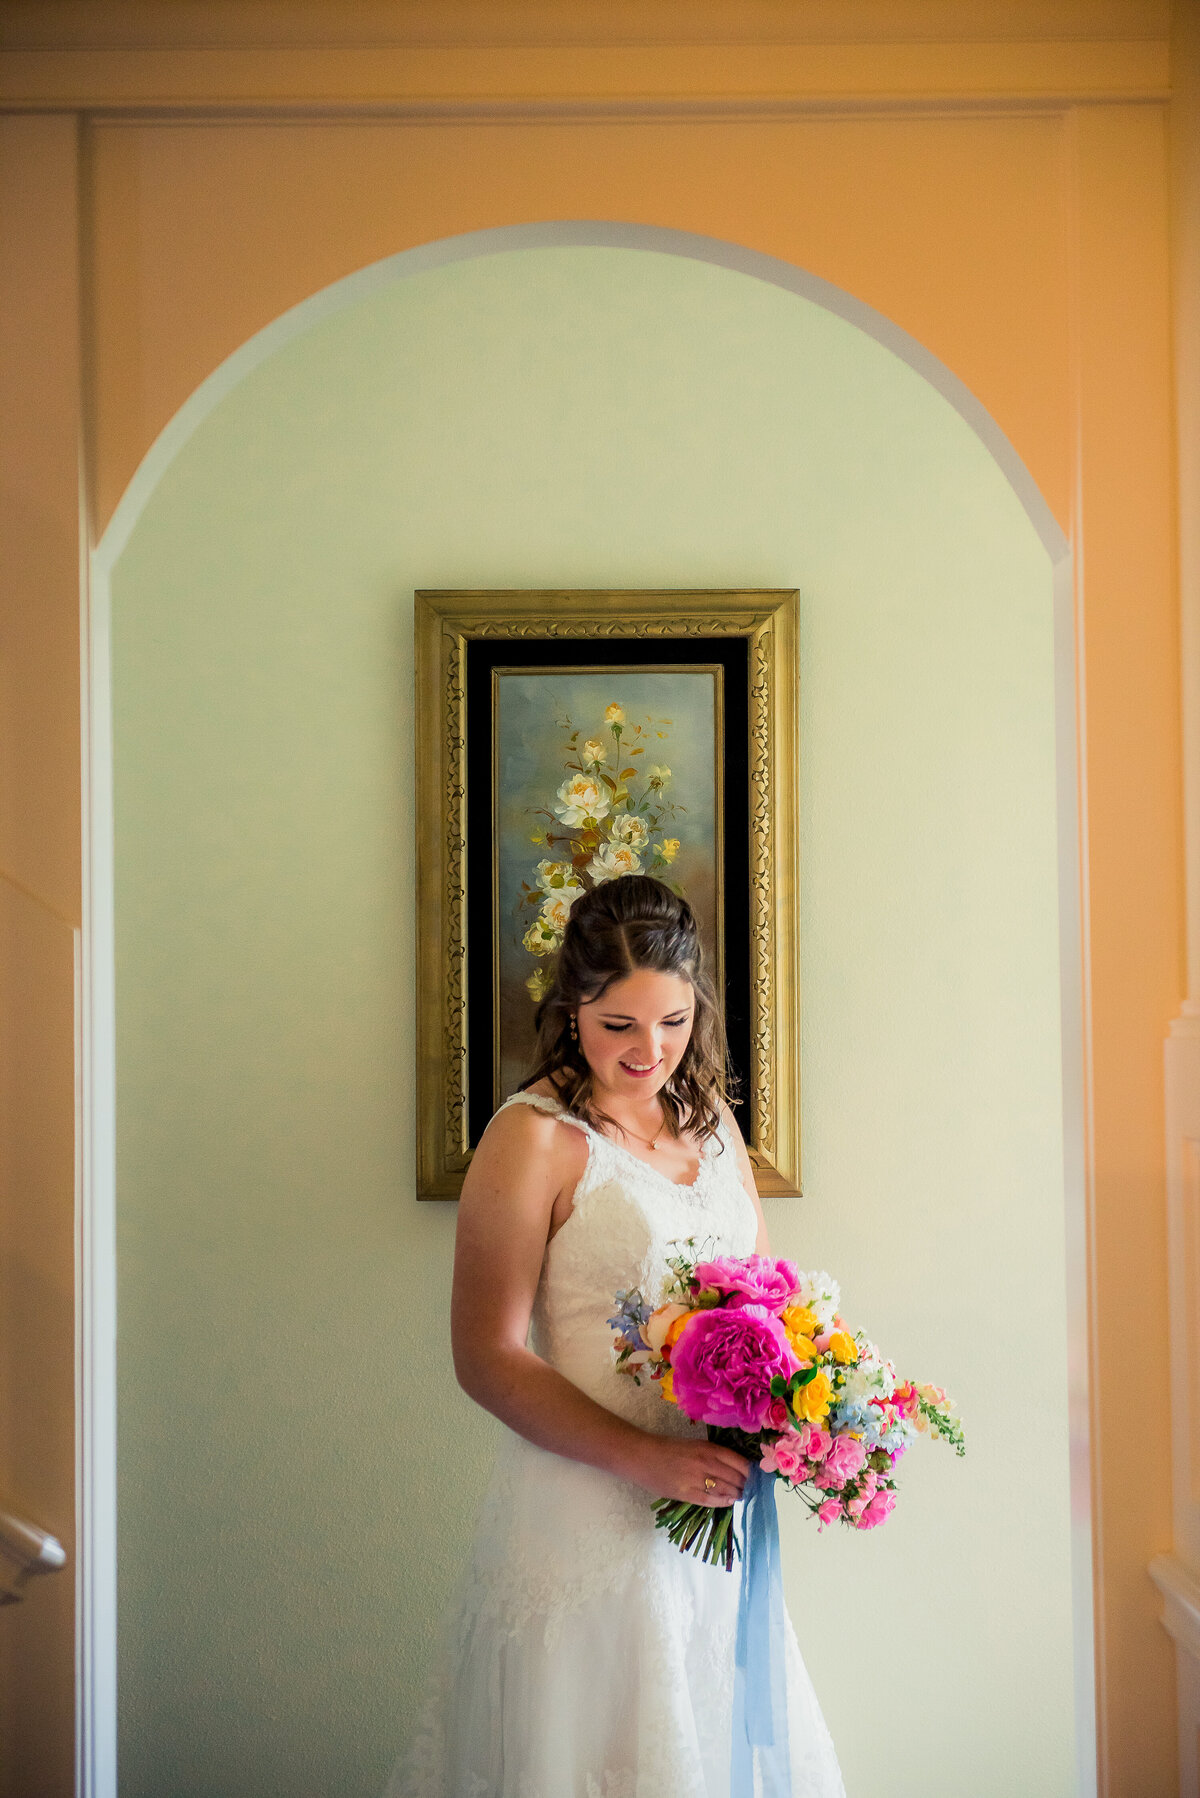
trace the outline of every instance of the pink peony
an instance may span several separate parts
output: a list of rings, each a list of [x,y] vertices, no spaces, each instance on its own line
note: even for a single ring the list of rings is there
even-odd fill
[[[803,1451],[799,1432],[789,1431],[763,1448],[761,1462],[764,1471],[774,1471],[780,1473],[793,1484],[800,1484],[809,1477],[812,1469]]]
[[[839,1501],[835,1499],[828,1499],[819,1506],[817,1513],[819,1521],[819,1527],[823,1528],[827,1524],[837,1521],[841,1513],[841,1506]]]
[[[883,1489],[876,1493],[858,1521],[857,1527],[861,1529],[872,1528],[886,1520],[894,1507],[895,1495],[890,1489]]]
[[[764,1427],[771,1400],[770,1382],[777,1375],[788,1378],[799,1366],[780,1321],[761,1305],[747,1303],[736,1308],[704,1310],[693,1318],[672,1350],[673,1395],[680,1410],[697,1422],[755,1433]]]
[[[830,1474],[839,1487],[854,1478],[862,1469],[866,1461],[866,1450],[861,1440],[847,1434],[835,1438],[824,1460],[822,1471]]]
[[[725,1257],[698,1263],[694,1270],[694,1278],[700,1289],[715,1289],[733,1306],[762,1305],[777,1315],[783,1311],[796,1292],[799,1284],[799,1273],[794,1263],[753,1254],[743,1259]]]
[[[828,1452],[832,1444],[833,1439],[830,1433],[821,1427],[807,1421],[801,1426],[800,1435],[805,1454],[813,1461],[821,1460]]]

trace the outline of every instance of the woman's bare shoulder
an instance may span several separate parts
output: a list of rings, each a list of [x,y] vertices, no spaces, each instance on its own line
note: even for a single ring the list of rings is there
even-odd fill
[[[489,1122],[474,1153],[473,1161],[496,1162],[510,1161],[515,1165],[527,1167],[531,1157],[557,1166],[576,1155],[574,1140],[581,1138],[578,1131],[563,1124],[553,1113],[539,1106],[521,1102],[504,1104]],[[546,1081],[526,1090],[536,1097],[554,1097]]]
[[[743,1143],[742,1135],[736,1117],[728,1104],[722,1100],[717,1103],[721,1122],[730,1136],[735,1147]]]

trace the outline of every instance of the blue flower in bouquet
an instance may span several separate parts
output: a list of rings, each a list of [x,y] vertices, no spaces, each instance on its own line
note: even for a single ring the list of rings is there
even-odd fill
[[[864,1399],[851,1399],[838,1403],[836,1414],[836,1434],[851,1433],[860,1437],[869,1449],[880,1447],[879,1410]]]
[[[835,1429],[837,1434],[850,1433],[858,1436],[869,1450],[882,1449],[891,1454],[899,1453],[911,1439],[912,1431],[910,1425],[889,1408],[885,1409],[867,1399],[860,1397],[840,1400],[836,1410]]]
[[[638,1350],[645,1347],[641,1328],[649,1320],[650,1310],[638,1290],[628,1292],[619,1291],[614,1295],[619,1311],[607,1320],[608,1324],[631,1350]]]

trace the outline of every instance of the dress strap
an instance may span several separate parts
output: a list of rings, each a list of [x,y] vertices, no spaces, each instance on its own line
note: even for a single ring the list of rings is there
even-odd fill
[[[560,1121],[574,1126],[590,1136],[592,1131],[585,1121],[575,1116],[556,1099],[549,1095],[536,1094],[523,1090],[512,1094],[503,1101],[497,1112],[515,1103],[523,1103],[528,1104],[556,1118]]]

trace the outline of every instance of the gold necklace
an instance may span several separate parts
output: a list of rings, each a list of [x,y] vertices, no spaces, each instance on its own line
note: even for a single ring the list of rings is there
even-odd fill
[[[665,1126],[665,1121],[660,1126],[653,1139],[648,1139],[624,1126],[617,1123],[623,1134],[632,1135],[635,1139],[644,1143],[652,1152],[656,1151],[659,1139]]]

